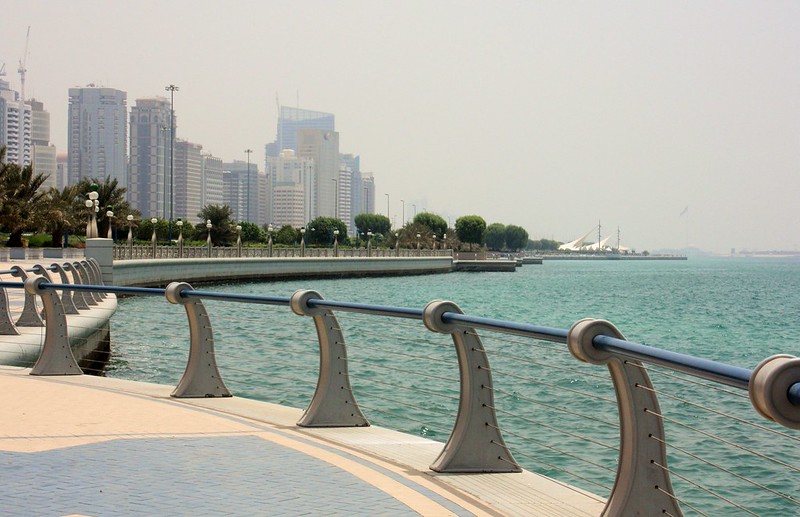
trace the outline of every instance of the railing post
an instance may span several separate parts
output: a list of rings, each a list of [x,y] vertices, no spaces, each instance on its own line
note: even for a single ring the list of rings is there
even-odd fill
[[[16,327],[42,327],[44,324],[40,315],[36,308],[35,299],[35,295],[31,293],[26,289],[25,294],[23,310],[16,322]],[[22,267],[15,265],[11,267],[12,276],[20,278],[24,283],[29,277]]]
[[[62,290],[61,297],[62,305],[66,314],[78,314],[79,312],[73,300],[72,292],[68,290]],[[70,284],[69,280],[65,270],[59,263],[53,263],[51,266],[59,275],[62,284]]]
[[[614,354],[596,349],[592,342],[596,336],[605,335],[624,340],[624,335],[612,324],[604,320],[584,319],[575,323],[568,332],[567,345],[573,356],[582,361],[597,365],[607,365],[613,382],[618,403],[620,427],[620,453],[615,483],[603,512],[602,516],[655,515],[683,515],[677,503],[667,470],[666,441],[660,407],[648,375],[639,361],[622,359]]]
[[[20,334],[13,321],[10,311],[10,307],[7,292],[5,288],[0,288],[0,335],[18,335]]]
[[[95,259],[91,257],[86,259],[86,264],[85,266],[89,272],[89,276],[92,282],[96,285],[104,285],[103,276],[100,267],[99,262]],[[101,292],[97,292],[94,294],[98,295],[100,300],[107,298],[107,293]]]
[[[45,277],[31,277],[25,280],[25,291],[32,296],[39,295],[41,298],[47,323],[45,331],[45,337],[39,357],[29,375],[79,375],[83,373],[76,361],[70,346],[66,318],[62,305],[54,289],[45,289],[40,287],[41,283],[48,282]]]
[[[313,398],[297,425],[304,427],[357,427],[370,426],[355,400],[349,380],[345,340],[335,316],[330,310],[308,307],[309,299],[322,299],[318,292],[307,290],[300,290],[293,294],[290,301],[291,310],[300,316],[312,316],[316,328],[320,351],[320,361],[318,381]]]
[[[72,263],[73,270],[77,273],[79,277],[82,284],[87,285],[91,285],[91,281],[89,277],[88,272],[85,268],[81,262],[76,261]],[[89,306],[93,306],[98,305],[98,300],[96,296],[90,291],[84,291],[84,299]]]
[[[451,335],[458,358],[460,377],[460,395],[458,412],[453,430],[443,450],[430,468],[436,472],[461,473],[479,473],[520,472],[521,468],[514,459],[502,438],[494,409],[493,384],[489,363],[481,341],[474,329],[461,325],[444,323],[442,316],[445,312],[463,313],[457,305],[448,301],[432,301],[423,310],[423,322],[430,331]]]
[[[208,314],[201,300],[197,299],[191,300],[180,295],[183,291],[193,289],[188,283],[180,282],[173,282],[168,285],[165,291],[166,298],[170,303],[183,305],[188,318],[190,334],[190,349],[186,368],[184,373],[171,396],[177,398],[198,398],[227,397],[231,396],[220,375],[216,364],[213,333]]]
[[[72,291],[72,298],[76,308],[79,310],[85,310],[90,308],[88,302],[89,297],[88,294],[82,291]],[[73,280],[72,285],[84,283],[77,268],[71,263],[66,262],[62,264],[64,269],[71,272]]]

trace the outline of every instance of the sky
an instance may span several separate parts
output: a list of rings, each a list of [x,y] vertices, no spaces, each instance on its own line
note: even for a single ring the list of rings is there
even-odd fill
[[[251,159],[263,169],[265,144],[276,139],[277,99],[284,105],[335,113],[341,152],[360,155],[362,170],[376,175],[376,209],[398,224],[424,209],[450,219],[476,213],[488,222],[521,225],[532,237],[570,241],[601,225],[602,235],[639,251],[693,246],[720,253],[736,250],[800,250],[800,5],[797,1],[502,1],[382,0],[227,2],[202,0],[74,1],[5,0],[0,14],[0,57],[13,88],[19,89],[18,62],[24,51],[27,26],[31,26],[25,94],[43,102],[51,115],[51,139],[61,153],[66,151],[68,88],[92,83],[127,91],[129,109],[139,97],[167,96],[164,87],[174,83],[177,135],[226,160],[246,160],[245,148],[254,149]]]

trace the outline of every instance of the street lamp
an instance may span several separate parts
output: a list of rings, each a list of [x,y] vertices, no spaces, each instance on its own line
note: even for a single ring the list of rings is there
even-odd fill
[[[371,255],[371,241],[373,234],[373,232],[369,231],[367,233],[368,240],[367,251],[367,256],[370,257]]]
[[[301,236],[301,257],[305,257],[305,242],[304,237],[306,230],[303,226],[300,230]]]
[[[152,251],[152,258],[155,259],[156,257],[156,249],[157,241],[156,228],[156,224],[159,220],[153,216],[150,221],[152,225],[152,233],[151,237]]]
[[[404,200],[401,199],[402,209],[402,219],[401,226],[405,226],[406,221],[405,218],[405,204]]]
[[[165,90],[170,92],[170,171],[169,194],[169,215],[168,238],[169,243],[171,244],[173,211],[173,198],[174,158],[175,129],[174,116],[174,92],[180,90],[176,85],[171,84],[165,87]]]
[[[132,259],[133,252],[132,251],[133,239],[132,234],[132,230],[134,215],[130,214],[125,218],[127,219],[129,228],[127,242],[128,240],[129,259]]]
[[[272,234],[273,230],[273,227],[270,223],[270,225],[268,225],[268,256],[272,258],[273,238]]]
[[[432,248],[434,252],[436,249],[436,234],[433,234],[433,244]]]
[[[447,250],[447,245],[446,238],[447,240],[447,235],[445,232],[443,235],[443,249]]]
[[[422,234],[418,233],[416,235],[417,240],[416,242],[418,254],[419,257],[421,255],[420,248],[420,242],[419,240]]]
[[[91,218],[89,224],[88,222],[86,233],[87,239],[92,238],[97,238],[99,234],[97,226],[97,222],[96,215],[99,210],[99,203],[98,199],[99,195],[97,191],[98,187],[95,183],[90,186],[90,191],[88,194],[89,199],[85,201],[85,206],[90,209]]]
[[[108,207],[106,214],[105,214],[108,220],[107,239],[111,239],[112,237],[112,220],[114,216],[114,214],[112,208],[114,207]]]
[[[212,250],[212,245],[211,234],[212,224],[210,219],[209,218],[206,222],[207,234],[207,244],[208,256],[210,259]]]
[[[178,218],[176,222],[176,226],[177,225],[179,230],[178,245],[178,257],[182,259],[183,251],[183,244],[182,227],[184,223],[183,222],[181,218]]]
[[[387,219],[390,219],[390,197],[388,193],[386,193],[387,201]]]
[[[395,234],[396,239],[395,252],[395,256],[399,257],[399,232],[398,232],[396,233]]]
[[[241,258],[242,254],[242,245],[241,232],[242,228],[241,224],[236,226],[237,236],[237,253],[239,258]]]
[[[338,229],[333,230],[334,238],[334,257],[338,257],[338,239],[339,233],[340,233]]]

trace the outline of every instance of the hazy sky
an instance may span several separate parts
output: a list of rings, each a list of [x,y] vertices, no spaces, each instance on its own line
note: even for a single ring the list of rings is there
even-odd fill
[[[534,238],[575,239],[601,221],[604,235],[621,230],[622,244],[642,250],[692,245],[711,250],[800,248],[800,1],[471,2],[467,1],[150,1],[70,1],[4,0],[0,22],[0,56],[13,87],[19,88],[18,61],[23,52],[27,25],[31,26],[26,91],[45,103],[52,116],[52,140],[62,153],[66,148],[67,88],[94,83],[127,91],[129,108],[137,98],[164,95],[165,84],[179,85],[175,100],[179,136],[226,160],[245,159],[247,147],[263,169],[263,145],[276,139],[276,92],[285,104],[310,109],[335,113],[342,152],[360,154],[362,169],[376,174],[378,211],[385,213],[389,194],[390,216],[400,223],[403,199],[407,219],[423,208],[449,218],[478,213],[488,221],[522,225]]]

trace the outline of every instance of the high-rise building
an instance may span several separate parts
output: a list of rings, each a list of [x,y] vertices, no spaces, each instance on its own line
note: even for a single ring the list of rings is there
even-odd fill
[[[333,114],[284,106],[280,106],[280,112],[277,127],[277,134],[276,141],[272,144],[267,144],[266,149],[266,156],[277,157],[282,150],[289,149],[298,150],[297,143],[297,131],[301,129],[318,129],[324,131],[335,131],[335,117]]]
[[[343,167],[350,171],[350,183],[349,187],[350,195],[350,216],[349,220],[344,220],[348,225],[350,231],[355,232],[355,216],[361,213],[366,213],[363,201],[364,199],[364,189],[362,183],[362,178],[360,168],[360,156],[349,154],[341,154],[340,161]]]
[[[363,213],[375,213],[375,183],[373,173],[363,172],[361,173],[362,179],[363,196],[362,203]]]
[[[35,174],[42,174],[47,177],[41,187],[45,189],[51,187],[59,188],[57,178],[56,148],[50,142],[50,113],[44,109],[43,103],[31,98],[28,102],[31,110],[31,139],[33,150],[33,165]]]
[[[322,216],[327,217],[335,217],[337,210],[336,201],[337,184],[339,180],[339,136],[338,132],[319,129],[298,129],[297,134],[297,156],[303,158],[310,158],[314,160],[316,176],[311,196],[311,219]]]
[[[29,105],[22,102],[20,95],[15,91],[11,89],[8,82],[0,79],[0,146],[6,146],[6,153],[5,162],[10,163],[15,163],[21,166],[30,165],[32,157],[31,126],[31,109]]]
[[[315,173],[314,159],[310,158],[300,158],[292,149],[285,149],[276,157],[267,157],[267,175],[271,184],[269,196],[271,209],[268,220],[274,227],[279,228],[285,225],[291,225],[297,228],[304,226],[310,219],[310,196],[314,185]]]
[[[130,178],[128,198],[133,208],[138,209],[144,218],[157,217],[168,219],[170,215],[169,197],[170,187],[169,177],[170,145],[170,104],[169,99],[158,97],[154,98],[137,99],[130,115]]]
[[[267,176],[259,170],[257,164],[237,160],[223,164],[224,174],[224,188],[225,202],[231,209],[232,217],[237,221],[246,221],[260,225],[267,224]]]
[[[110,88],[96,87],[90,84],[88,87],[69,88],[68,134],[69,176],[71,185],[77,183],[84,178],[91,178],[103,181],[108,177],[116,179],[119,187],[128,188],[127,129],[127,117],[126,92]]]
[[[67,153],[58,153],[56,156],[56,186],[60,191],[69,184],[68,179],[68,157]]]
[[[221,205],[225,204],[223,173],[224,169],[222,159],[208,154],[202,156],[202,180],[201,209],[209,205]]]
[[[181,140],[177,140],[175,144],[174,187],[174,217],[191,221],[199,221],[198,214],[202,208],[203,168],[202,145],[196,144]]]

